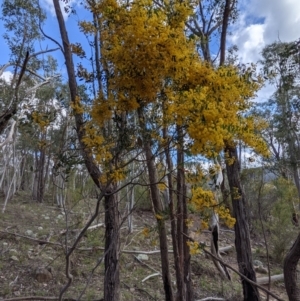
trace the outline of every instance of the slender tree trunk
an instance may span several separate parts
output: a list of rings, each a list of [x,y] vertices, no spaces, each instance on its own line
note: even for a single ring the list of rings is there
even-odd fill
[[[49,188],[49,175],[50,165],[51,159],[50,150],[49,148],[47,159],[47,164],[46,162],[45,167],[44,184],[44,188],[45,192],[47,192]]]
[[[184,183],[183,198],[183,223],[184,221],[183,228],[183,232],[185,235],[183,240],[184,256],[184,281],[186,288],[186,300],[189,301],[193,301],[194,299],[194,293],[193,284],[191,276],[191,263],[190,265],[191,259],[190,249],[189,247],[187,238],[188,234],[188,227],[187,223],[188,217],[187,198],[186,193],[186,186]]]
[[[151,147],[150,135],[147,132],[144,116],[143,108],[141,106],[138,110],[139,119],[143,137],[143,146],[146,158],[150,187],[151,197],[157,221],[159,235],[160,249],[162,269],[162,277],[164,288],[166,301],[174,301],[171,278],[169,267],[168,248],[167,232],[165,224],[158,186],[157,187],[158,179],[157,172],[155,162],[155,158],[152,152]]]
[[[183,271],[182,267],[180,264],[178,248],[178,243],[177,226],[175,212],[173,188],[172,175],[173,166],[171,156],[170,157],[169,144],[165,148],[165,152],[167,168],[168,172],[167,176],[168,180],[169,198],[169,211],[171,223],[171,231],[172,241],[173,247],[174,261],[176,276],[176,284],[177,288],[176,301],[180,301],[183,300],[184,293],[183,292],[183,277],[182,279]],[[165,141],[167,141],[167,128],[163,128],[163,133]]]
[[[132,212],[134,208],[135,200],[134,186],[130,187],[127,186],[126,188],[127,190],[127,202],[128,226],[128,232],[129,234],[133,232],[133,219]]]
[[[193,300],[193,289],[191,279],[190,256],[190,251],[187,242],[188,229],[187,224],[188,215],[187,211],[186,190],[185,183],[184,160],[183,143],[184,145],[184,136],[183,131],[181,126],[177,125],[178,144],[177,153],[177,186],[178,204],[177,202],[178,210],[178,220],[177,224],[178,234],[177,232],[178,239],[178,243],[180,252],[180,263],[183,270],[183,280],[184,286],[183,293],[184,295],[182,300],[190,301]]]
[[[37,169],[38,169],[37,174],[38,172],[37,183],[37,192],[36,194],[37,198],[37,202],[42,203],[44,198],[44,191],[45,183],[44,176],[45,158],[45,148],[42,148],[40,151]]]
[[[21,151],[21,156],[20,171],[19,188],[20,190],[25,191],[25,179],[26,169],[26,165],[27,153],[23,151]]]
[[[233,212],[236,222],[234,227],[235,231],[235,244],[239,269],[239,271],[249,279],[256,282],[256,276],[253,265],[252,258],[250,238],[250,233],[248,223],[245,195],[241,183],[239,173],[239,165],[236,146],[232,147],[227,146],[225,150],[226,155],[230,161],[233,160],[230,164],[226,162],[227,173],[231,192]],[[253,301],[260,300],[258,291],[256,286],[254,286],[242,279],[241,278],[243,289],[244,301]]]
[[[34,201],[37,201],[38,199],[37,190],[38,192],[38,172],[39,160],[38,156],[37,151],[35,151],[34,156],[34,162],[35,160],[34,167],[33,177],[32,190],[32,197]]]
[[[104,202],[105,210],[105,249],[108,253],[105,257],[105,274],[104,301],[115,301],[120,300],[120,286],[119,263],[119,250],[120,246],[119,239],[119,222],[118,201],[117,196],[114,192],[116,188],[111,184],[110,187],[106,190],[107,196],[106,194]]]
[[[183,231],[183,226],[184,222],[183,215],[183,179],[184,175],[182,171],[182,165],[181,167],[182,162],[181,153],[179,149],[177,149],[177,179],[176,183],[177,205],[177,233],[178,255],[178,260],[180,268],[181,285],[182,293],[181,300],[184,301],[186,300],[186,287],[184,281],[185,274],[184,269],[184,236],[182,235]]]
[[[297,275],[297,265],[299,261],[300,257],[300,233],[297,238],[292,247],[287,254],[284,261],[284,278],[285,286],[289,299],[289,301],[300,301],[300,292],[299,281]]]

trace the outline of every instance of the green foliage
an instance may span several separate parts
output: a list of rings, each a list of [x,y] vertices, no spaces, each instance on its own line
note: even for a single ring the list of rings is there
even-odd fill
[[[262,237],[261,219],[262,220],[267,236],[267,240],[271,257],[277,262],[282,262],[284,256],[286,252],[291,246],[291,242],[295,239],[297,230],[292,223],[292,215],[295,211],[294,208],[297,203],[297,189],[293,183],[282,178],[279,178],[268,183],[263,183],[261,174],[262,170],[258,168],[251,170],[244,171],[245,186],[247,194],[252,196],[252,198],[248,200],[249,204],[251,220],[252,231]]]
[[[278,202],[274,207],[272,211],[273,220],[268,222],[267,225],[271,233],[270,237],[271,253],[272,256],[276,262],[282,262],[287,251],[289,249],[297,234],[297,229],[293,226],[292,221],[292,211],[290,207],[287,203],[283,202]]]
[[[2,4],[2,19],[4,22],[4,26],[7,32],[3,35],[9,47],[11,52],[11,56],[12,60],[18,60],[19,57],[24,55],[26,51],[33,52],[34,50],[34,42],[38,39],[42,39],[42,37],[39,28],[39,24],[43,22],[46,17],[40,8],[38,0],[23,1],[21,0],[4,0]]]
[[[277,189],[277,199],[272,208],[271,213],[271,219],[267,222],[267,226],[271,234],[270,237],[271,250],[271,254],[277,262],[282,262],[283,259],[287,251],[290,247],[296,236],[299,230],[293,225],[292,220],[292,214],[295,212],[293,207],[294,203],[293,201],[297,200],[297,192],[296,188],[294,184],[284,179],[280,178],[274,182],[275,186]]]
[[[275,92],[268,101],[257,105],[256,113],[268,121],[268,127],[262,132],[265,139],[269,145],[272,154],[270,163],[279,171],[282,176],[287,177],[289,169],[295,174],[295,169],[299,161],[299,125],[300,117],[299,110],[300,106],[299,95],[300,91],[299,78],[299,55],[300,51],[299,46],[299,42],[292,42],[288,43],[280,42],[276,42],[264,47],[262,54],[263,58],[261,62],[263,66],[264,77],[268,79],[269,83],[275,87]]]

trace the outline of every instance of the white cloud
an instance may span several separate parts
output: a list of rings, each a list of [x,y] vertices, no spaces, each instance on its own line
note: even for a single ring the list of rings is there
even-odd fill
[[[228,38],[230,43],[238,45],[240,52],[240,56],[243,63],[254,62],[260,59],[260,54],[264,46],[279,40],[285,42],[293,41],[299,38],[300,34],[299,30],[300,26],[300,0],[251,0],[245,1],[241,5],[242,7],[239,21],[232,29],[232,36]]]
[[[55,9],[54,10],[53,0],[41,0],[41,4],[43,8],[53,16],[56,16]],[[61,1],[59,1],[62,12],[65,21],[68,17],[70,15],[65,11],[64,7],[64,3]],[[70,0],[69,2],[68,0],[68,5],[72,7],[72,6],[77,4],[78,0]]]
[[[243,63],[255,62],[259,60],[261,51],[265,45],[264,36],[265,24],[253,24],[243,27],[241,26],[239,31],[234,32],[230,37],[230,42],[238,46],[239,50],[239,57]]]
[[[4,71],[2,75],[0,77],[1,78],[5,80],[6,82],[10,82],[13,76],[13,73],[10,71]]]
[[[229,43],[237,45],[239,49],[239,57],[242,63],[257,63],[261,58],[261,52],[265,46],[276,41],[288,42],[296,40],[300,37],[300,0],[245,0],[240,2],[241,8],[240,16],[238,21],[231,30],[232,34],[228,39]],[[267,86],[258,93],[258,98],[261,100],[266,100],[274,91],[271,86]]]

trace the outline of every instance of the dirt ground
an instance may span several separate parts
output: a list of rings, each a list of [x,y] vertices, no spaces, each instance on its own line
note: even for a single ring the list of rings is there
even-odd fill
[[[33,203],[27,194],[19,194],[8,204],[5,212],[0,214],[0,300],[7,300],[13,298],[20,300],[27,296],[58,297],[60,291],[67,282],[65,271],[66,262],[65,257],[66,244],[71,245],[94,210],[96,200],[84,200],[66,205],[66,210],[59,209],[52,203],[51,198],[43,204]],[[134,231],[129,235],[126,221],[121,227],[121,254],[120,258],[121,276],[121,293],[123,301],[148,300],[164,300],[164,294],[162,281],[159,275],[161,268],[157,233],[152,211],[137,211],[133,213]],[[103,263],[104,229],[103,225],[104,217],[103,211],[90,231],[83,238],[71,258],[71,270],[73,277],[73,283],[63,297],[69,300],[101,300],[102,294],[104,267]],[[196,301],[206,297],[222,297],[226,300],[238,301],[242,300],[242,289],[239,277],[231,272],[232,282],[222,280],[212,262],[202,252],[192,256],[192,277],[194,285]],[[210,234],[206,232],[200,234],[197,230],[197,215],[190,215],[194,222],[190,234],[197,240],[209,245]],[[259,260],[266,266],[266,259],[262,251],[262,243],[256,240],[253,244],[253,255],[255,260]],[[221,231],[220,247],[234,244],[234,233],[229,230]],[[272,283],[271,291],[283,300],[288,300],[284,288],[283,282]],[[224,261],[237,269],[235,250],[223,255]],[[283,273],[281,267],[271,262],[271,274],[278,274]],[[143,258],[141,254],[150,251],[157,251]],[[172,266],[173,257],[170,252],[170,261]],[[173,278],[175,282],[175,272],[172,268]],[[268,275],[258,274],[257,277],[264,277]],[[65,231],[68,226],[69,230],[67,236]],[[0,204],[4,204],[1,197]],[[262,293],[263,300],[266,294]],[[171,237],[169,243],[171,249]]]

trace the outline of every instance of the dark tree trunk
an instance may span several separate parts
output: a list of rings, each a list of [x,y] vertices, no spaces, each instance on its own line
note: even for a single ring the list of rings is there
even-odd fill
[[[194,299],[194,292],[192,280],[191,275],[191,263],[190,265],[191,259],[190,248],[189,248],[187,236],[188,236],[188,227],[187,223],[188,217],[187,198],[186,193],[186,185],[184,185],[183,196],[183,222],[184,220],[183,229],[184,237],[183,241],[184,255],[184,281],[186,288],[186,300],[189,301],[193,301]]]
[[[105,276],[104,301],[113,301],[120,300],[120,288],[119,265],[119,220],[118,203],[117,196],[114,192],[116,187],[111,187],[111,189],[105,191],[108,193],[105,197],[105,224],[106,228],[105,233],[105,249],[107,253],[105,257]]]
[[[229,160],[226,161],[226,166],[229,184],[231,192],[233,212],[236,222],[234,227],[235,231],[235,244],[237,255],[237,259],[239,267],[239,271],[249,279],[256,282],[256,276],[253,265],[252,260],[250,237],[250,233],[248,223],[245,195],[241,183],[239,173],[239,165],[236,146],[227,146],[225,150],[226,155]],[[244,301],[253,301],[260,300],[257,287],[252,285],[243,279],[241,279],[243,288]]]
[[[35,152],[35,162],[36,160],[35,169],[35,176],[33,188],[33,200],[38,201],[36,202],[42,203],[44,198],[44,189],[45,185],[44,170],[45,166],[46,150],[44,146],[43,146]],[[46,134],[44,132],[41,137],[41,141],[45,141]]]
[[[26,171],[25,172],[26,166],[27,153],[23,151],[21,151],[21,155],[22,155],[21,159],[20,170],[20,180],[18,189],[23,190],[21,191],[25,191],[25,177],[26,179],[25,175]]]
[[[38,176],[37,181],[38,179],[37,188],[37,202],[42,203],[44,199],[45,184],[44,171],[46,154],[45,153],[46,151],[44,147],[39,151],[39,157],[37,169],[38,169]]]
[[[177,223],[176,221],[174,201],[174,195],[172,174],[171,172],[173,169],[172,158],[171,160],[169,145],[165,146],[165,154],[168,173],[167,176],[168,180],[169,198],[169,211],[171,223],[171,230],[172,242],[173,248],[174,262],[176,277],[176,284],[177,288],[176,301],[180,301],[183,300],[183,279],[182,277],[183,273],[182,269],[180,265],[178,249]],[[167,136],[167,130],[164,126],[163,133],[164,138],[167,142],[168,137]]]
[[[183,215],[183,179],[184,175],[181,164],[182,164],[182,158],[180,157],[184,154],[182,154],[180,149],[177,149],[177,176],[176,183],[177,205],[177,234],[178,254],[178,258],[180,269],[181,282],[182,292],[181,300],[184,301],[186,300],[186,287],[184,281],[185,276],[184,265],[184,236],[182,235],[183,231],[184,218]],[[178,134],[178,130],[177,128],[177,132]]]
[[[299,261],[300,257],[300,233],[297,238],[292,247],[287,254],[284,261],[284,278],[285,286],[289,299],[289,301],[300,301],[300,292],[299,281],[297,278],[297,265]]]
[[[12,102],[9,108],[6,109],[5,112],[0,115],[0,135],[1,135],[7,126],[10,119],[17,113],[18,99],[18,93],[21,82],[26,69],[27,64],[29,60],[29,52],[27,51],[24,61],[21,68],[19,77],[16,86],[14,90],[14,97]],[[21,62],[20,61],[21,57],[19,57],[16,66],[16,69],[18,66]],[[16,70],[15,68],[14,81],[16,73],[17,69]]]
[[[157,220],[159,236],[161,257],[162,269],[162,275],[164,287],[165,295],[165,301],[173,301],[174,299],[173,295],[171,278],[170,274],[169,265],[167,238],[167,233],[164,218],[163,216],[161,203],[160,199],[159,190],[157,186],[158,179],[156,173],[156,168],[155,164],[154,157],[151,151],[150,144],[147,144],[145,147],[146,158],[149,175],[150,186],[151,196],[154,208],[155,213],[157,216]]]
[[[186,191],[185,183],[184,160],[184,150],[183,152],[184,136],[183,131],[181,126],[177,126],[178,143],[177,154],[177,192],[178,220],[177,224],[178,234],[177,232],[178,240],[178,248],[180,251],[179,255],[181,265],[183,269],[183,279],[184,287],[183,291],[184,295],[182,301],[189,301],[193,300],[193,289],[191,279],[190,256],[190,252],[189,247],[187,243],[188,229],[186,222],[188,218],[187,210]]]

